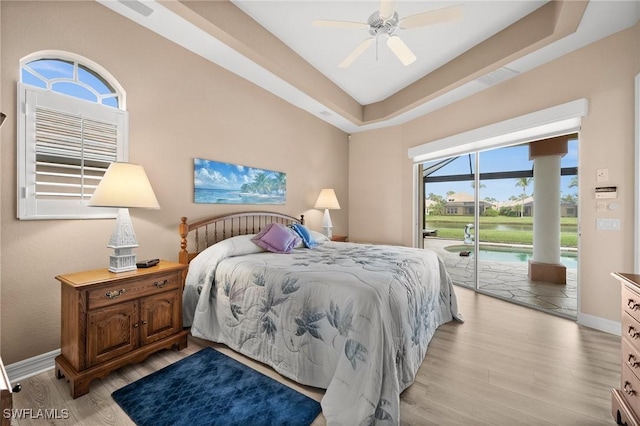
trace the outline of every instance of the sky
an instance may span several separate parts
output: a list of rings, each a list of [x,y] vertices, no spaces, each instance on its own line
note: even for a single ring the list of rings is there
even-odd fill
[[[47,88],[47,82],[51,84],[51,90],[97,103],[99,97],[101,98],[99,103],[118,108],[119,102],[116,91],[98,74],[86,67],[72,62],[54,59],[40,59],[29,63],[23,66],[21,76],[21,82],[27,84],[42,88]]]
[[[516,146],[485,151],[479,153],[480,173],[532,170],[534,162],[529,160],[527,144]],[[522,188],[515,185],[518,179],[481,180],[480,199],[493,198],[499,201],[507,201],[512,196],[519,196],[522,192]],[[461,182],[429,183],[425,184],[425,194],[433,193],[445,197],[447,191],[462,192],[473,194],[474,190],[471,181],[463,181]],[[463,155],[431,175],[440,176],[464,174],[470,174],[469,155]],[[561,167],[578,167],[578,140],[570,140],[568,146],[568,152],[561,160]],[[561,176],[561,195],[576,194],[577,188],[568,188],[573,176]],[[535,191],[532,183],[526,190],[526,194],[530,195]],[[472,171],[475,171],[475,154],[471,154]],[[442,160],[425,163],[425,168],[429,166]]]
[[[228,163],[207,160],[196,158],[194,160],[194,183],[195,187],[200,188],[227,189],[240,189],[243,184],[254,182],[256,176],[261,173],[278,173],[276,172]]]

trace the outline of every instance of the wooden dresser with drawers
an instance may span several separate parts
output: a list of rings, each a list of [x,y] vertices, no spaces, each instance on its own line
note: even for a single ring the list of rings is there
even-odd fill
[[[620,389],[612,389],[612,415],[619,425],[640,426],[640,275],[621,273],[613,273],[612,275],[621,282],[621,309],[622,337],[621,342],[622,348],[621,355],[621,380]]]

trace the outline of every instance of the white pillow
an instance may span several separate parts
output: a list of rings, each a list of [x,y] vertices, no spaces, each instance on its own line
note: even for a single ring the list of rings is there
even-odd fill
[[[309,229],[309,232],[314,239],[319,243],[325,242],[326,241],[330,241],[330,239],[325,235],[319,232]]]
[[[229,241],[233,245],[233,249],[231,255],[240,255],[245,254],[258,253],[266,250],[256,245],[251,239],[258,234],[250,234],[246,235],[241,235],[229,238],[223,241]]]

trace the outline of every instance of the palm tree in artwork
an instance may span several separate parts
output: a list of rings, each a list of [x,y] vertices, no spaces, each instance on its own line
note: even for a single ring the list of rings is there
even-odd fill
[[[270,185],[268,173],[262,172],[255,176],[253,184],[254,184],[257,192],[260,193],[266,193],[270,192]]]
[[[283,194],[286,192],[286,174],[282,172],[277,172],[273,178],[274,187],[278,193]]]
[[[517,187],[521,187],[522,189],[522,193],[520,197],[521,201],[520,217],[523,217],[524,205],[524,200],[525,200],[527,196],[526,191],[527,187],[532,183],[533,178],[529,177],[524,177],[517,179],[515,186]]]

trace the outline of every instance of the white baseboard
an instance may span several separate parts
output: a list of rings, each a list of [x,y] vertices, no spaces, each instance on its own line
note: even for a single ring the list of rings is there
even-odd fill
[[[591,315],[578,312],[577,321],[578,324],[584,326],[596,329],[605,332],[619,336],[621,336],[621,331],[622,327],[621,322],[618,322]]]
[[[61,354],[60,348],[59,349],[46,353],[24,360],[5,366],[8,377],[11,383],[14,384],[29,377],[33,376],[51,369],[55,368],[55,357]]]

